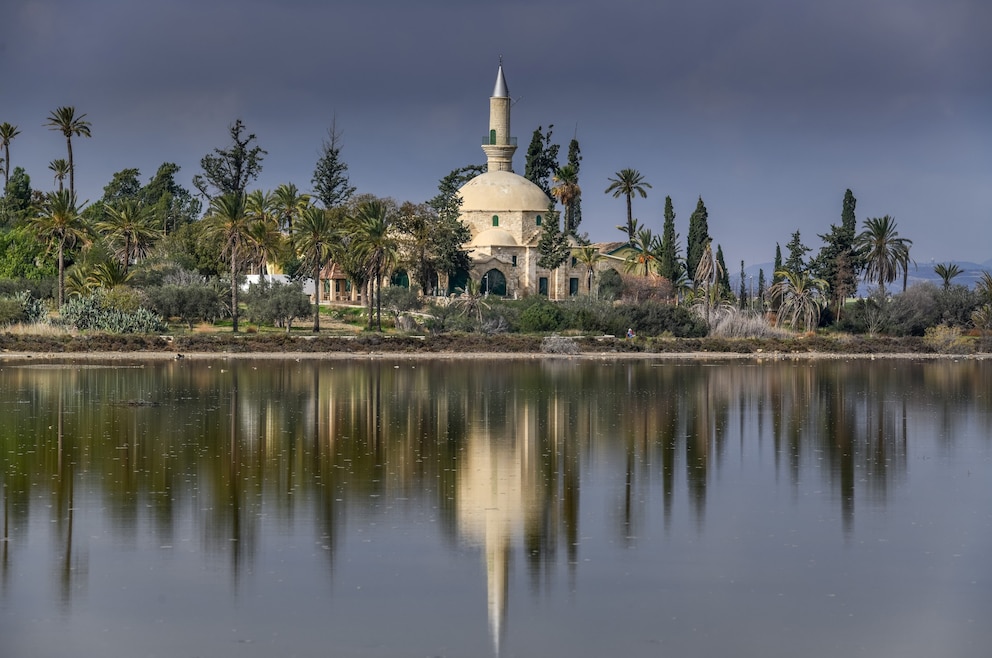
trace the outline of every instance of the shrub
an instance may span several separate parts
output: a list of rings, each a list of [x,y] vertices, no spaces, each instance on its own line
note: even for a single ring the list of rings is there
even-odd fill
[[[542,353],[551,354],[575,354],[579,352],[578,346],[573,339],[555,334],[556,335],[547,336],[542,340],[541,347]]]
[[[628,328],[633,328],[636,334],[646,336],[671,335],[677,337],[704,337],[707,333],[706,323],[684,306],[675,306],[650,300],[642,304],[618,306],[611,320],[608,333],[615,335],[625,335]]]
[[[597,276],[597,285],[598,297],[603,300],[609,301],[613,301],[619,298],[623,290],[624,284],[622,277],[615,269],[608,269]]]
[[[556,331],[561,327],[563,319],[563,313],[557,304],[549,301],[544,301],[534,304],[522,312],[520,318],[520,330],[526,332],[543,332]]]
[[[710,336],[722,338],[756,338],[777,337],[782,338],[791,335],[787,331],[770,325],[763,315],[739,310],[733,307],[720,307],[715,312],[710,332]]]
[[[943,324],[926,329],[923,340],[925,346],[934,352],[948,354],[964,354],[972,351],[972,346],[969,340],[963,336],[960,328]]]
[[[408,288],[400,286],[388,286],[380,289],[380,295],[382,306],[396,314],[408,311],[421,309],[423,305],[420,296],[415,288]]]
[[[229,310],[226,291],[207,285],[203,281],[187,285],[169,284],[149,289],[147,293],[151,309],[167,318],[175,318],[186,324],[191,331],[196,322],[204,321],[213,323],[229,314]]]
[[[164,331],[167,327],[162,317],[143,307],[132,311],[115,308],[111,305],[112,299],[108,299],[106,291],[99,290],[90,296],[73,298],[64,304],[60,312],[59,324],[83,331],[96,330],[112,333],[155,333]]]
[[[294,319],[311,316],[313,309],[308,297],[303,291],[302,283],[298,282],[285,284],[269,282],[263,278],[259,283],[250,286],[245,298],[248,309],[248,319],[253,322],[282,326],[289,332]]]

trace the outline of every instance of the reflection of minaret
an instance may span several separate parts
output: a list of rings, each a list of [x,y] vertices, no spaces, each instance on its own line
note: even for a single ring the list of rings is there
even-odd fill
[[[514,138],[510,136],[510,109],[511,101],[500,60],[498,72],[493,94],[490,99],[490,130],[482,147],[487,157],[488,172],[501,171],[512,172],[512,157],[517,147]]]
[[[464,458],[459,463],[457,510],[459,527],[469,540],[484,547],[487,573],[487,603],[490,629],[495,654],[499,656],[501,640],[504,632],[507,602],[509,562],[514,533],[521,534],[523,526],[538,510],[537,502],[541,495],[528,471],[533,469],[528,429],[530,421],[527,412],[519,413],[520,421],[515,441],[512,437],[493,438],[486,429],[467,436]]]

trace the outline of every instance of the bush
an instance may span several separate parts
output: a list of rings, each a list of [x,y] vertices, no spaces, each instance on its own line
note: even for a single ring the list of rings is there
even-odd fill
[[[245,298],[248,309],[248,317],[250,321],[262,324],[278,325],[285,328],[289,333],[293,319],[312,316],[313,309],[308,296],[303,291],[302,283],[298,282],[285,284],[269,282],[263,278],[259,283],[250,286]]]
[[[0,326],[9,326],[15,324],[35,324],[41,321],[48,313],[44,303],[26,291],[20,291],[8,297],[0,297]]]
[[[960,328],[943,324],[926,329],[923,340],[925,346],[934,352],[945,354],[964,354],[972,351],[972,346],[969,340],[963,336]]]
[[[73,298],[64,304],[60,312],[59,323],[64,326],[71,327],[81,331],[96,330],[112,333],[157,333],[165,331],[167,327],[162,317],[143,307],[135,310],[123,310],[113,306],[114,298],[102,290],[97,290],[90,296]]]
[[[520,329],[524,332],[544,332],[557,331],[562,325],[564,314],[557,304],[549,301],[543,301],[534,304],[522,312],[520,316]]]
[[[619,298],[623,290],[624,283],[620,274],[615,269],[608,269],[600,274],[597,279],[597,288],[599,300],[613,301]]]
[[[397,314],[407,311],[420,310],[423,305],[416,288],[408,288],[400,286],[389,286],[381,289],[380,292],[381,303],[383,307]]]
[[[611,320],[608,333],[619,336],[624,335],[629,327],[639,335],[648,336],[671,335],[677,337],[704,337],[707,333],[706,322],[683,306],[676,306],[654,301],[650,301],[639,304],[618,306]]]
[[[150,307],[156,312],[167,318],[175,318],[186,324],[191,331],[195,323],[204,321],[213,323],[229,314],[227,291],[206,284],[202,282],[187,285],[169,284],[149,289],[147,293]]]
[[[578,346],[573,339],[556,335],[551,335],[544,338],[541,344],[541,352],[548,354],[575,354],[579,352]]]

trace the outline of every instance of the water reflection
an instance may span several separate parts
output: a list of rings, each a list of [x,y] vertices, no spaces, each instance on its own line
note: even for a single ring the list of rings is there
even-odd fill
[[[149,533],[158,547],[173,547],[190,533],[206,554],[225,558],[234,596],[253,570],[268,527],[290,536],[301,526],[313,527],[329,582],[334,580],[339,551],[358,520],[382,518],[403,507],[436,510],[439,531],[449,547],[471,546],[483,560],[490,640],[497,654],[506,638],[514,556],[521,556],[533,592],[551,591],[562,560],[572,590],[583,558],[583,523],[593,524],[604,506],[615,542],[630,550],[659,522],[668,534],[677,515],[687,513],[697,534],[705,534],[710,498],[739,496],[765,468],[796,497],[807,480],[819,478],[848,538],[854,530],[859,509],[885,507],[891,488],[906,478],[912,432],[933,433],[941,446],[953,446],[960,424],[978,418],[987,437],[992,421],[992,368],[984,362],[931,362],[643,363],[568,361],[458,363],[372,360],[349,362],[215,361],[53,366],[8,364],[0,368],[0,472],[3,506],[0,576],[3,597],[19,595],[10,583],[20,564],[48,554],[60,604],[68,611],[76,598],[86,601],[92,542],[138,548]],[[28,551],[46,525],[52,528],[47,551]],[[585,478],[596,483],[580,497]]]

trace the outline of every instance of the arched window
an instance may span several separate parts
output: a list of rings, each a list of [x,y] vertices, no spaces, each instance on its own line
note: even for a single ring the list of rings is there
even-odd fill
[[[496,131],[495,129],[491,129],[489,135],[489,144],[494,146],[497,142],[496,141]]]
[[[501,296],[506,296],[507,292],[507,284],[505,276],[499,269],[491,269],[483,275],[481,283],[481,293]]]
[[[499,225],[499,219],[498,215],[493,215],[492,218],[492,226],[494,227],[498,227]]]
[[[536,224],[537,226],[541,226],[542,224],[542,217],[541,215],[537,215],[536,218]]]

